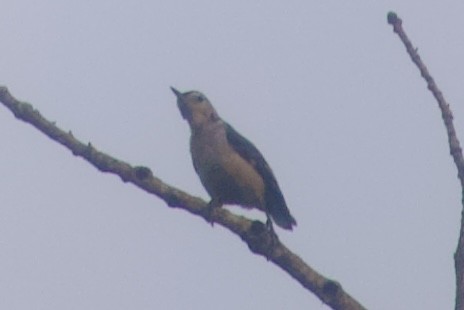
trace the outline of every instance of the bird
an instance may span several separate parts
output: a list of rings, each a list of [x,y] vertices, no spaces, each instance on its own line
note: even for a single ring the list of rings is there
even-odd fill
[[[267,218],[266,225],[274,232],[272,221],[284,229],[291,230],[296,225],[296,221],[290,213],[281,190],[271,168],[259,150],[247,139],[235,130],[232,126],[222,119],[206,96],[198,91],[179,92],[176,88],[170,87],[177,98],[177,105],[183,118],[188,122],[191,131],[190,142],[190,150],[194,168],[211,199],[208,205],[211,211],[226,204],[237,205],[247,208],[255,208],[265,212]]]

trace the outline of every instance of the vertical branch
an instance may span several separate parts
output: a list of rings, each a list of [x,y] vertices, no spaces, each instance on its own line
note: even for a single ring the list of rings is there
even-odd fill
[[[418,54],[417,49],[413,48],[412,44],[402,27],[402,20],[393,12],[389,12],[387,18],[389,24],[393,25],[393,30],[399,36],[412,60],[420,71],[422,77],[426,80],[428,89],[430,90],[438,103],[447,133],[451,156],[452,156],[458,171],[458,177],[461,184],[463,199],[462,198],[463,209],[461,215],[461,224],[458,245],[454,257],[455,261],[456,283],[456,293],[455,310],[464,310],[464,160],[461,147],[453,124],[453,116],[449,105],[445,100],[442,93],[437,86],[434,80]]]

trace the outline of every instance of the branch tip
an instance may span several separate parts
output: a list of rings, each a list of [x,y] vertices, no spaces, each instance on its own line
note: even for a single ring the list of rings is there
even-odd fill
[[[390,11],[389,13],[388,11],[387,18],[387,22],[390,24],[394,25],[399,19],[396,13],[392,11]]]

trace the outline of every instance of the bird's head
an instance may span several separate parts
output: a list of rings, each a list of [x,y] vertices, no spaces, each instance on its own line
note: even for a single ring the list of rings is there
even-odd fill
[[[183,93],[179,92],[176,88],[171,87],[172,91],[173,91],[177,98],[177,104],[183,118],[187,120],[192,128],[199,128],[208,123],[211,122],[217,121],[219,118],[214,108],[206,97],[201,92],[195,91],[191,91]]]

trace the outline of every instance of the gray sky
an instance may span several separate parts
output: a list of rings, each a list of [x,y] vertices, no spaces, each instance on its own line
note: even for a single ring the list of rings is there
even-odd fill
[[[460,191],[438,108],[400,42],[386,22],[387,11],[395,10],[454,111],[458,133],[464,141],[463,1],[353,1],[344,4],[339,1],[194,1],[41,1],[3,0],[1,24],[0,84],[6,85],[16,97],[29,102],[64,129],[101,150],[130,163],[148,165],[157,177],[194,195],[208,198],[192,167],[188,147],[189,130],[176,107],[170,84],[183,91],[195,89],[205,92],[223,118],[257,145],[273,168],[298,226],[292,233],[278,229],[280,239],[314,268],[341,283],[343,287],[369,309],[451,309],[454,302],[454,255],[460,220]],[[0,108],[0,136],[2,140],[0,194],[0,309],[327,309],[319,300],[274,265],[251,253],[240,240],[223,229],[178,210],[167,208],[164,202],[97,170],[30,126],[19,122],[4,107]],[[229,210],[263,220],[261,213],[243,211],[233,206]]]

